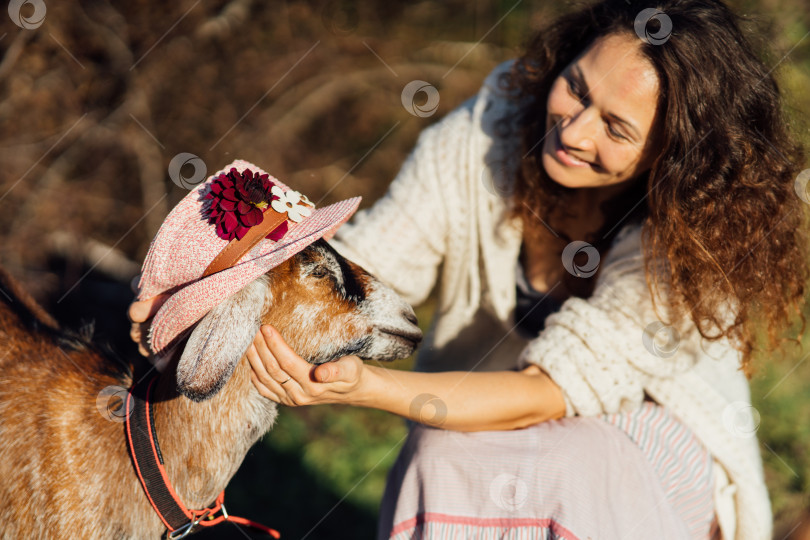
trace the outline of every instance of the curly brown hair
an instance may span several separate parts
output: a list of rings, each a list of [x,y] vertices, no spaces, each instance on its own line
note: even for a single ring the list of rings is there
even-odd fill
[[[656,157],[649,171],[630,181],[627,190],[600,205],[606,222],[589,240],[601,253],[608,249],[621,223],[641,223],[647,285],[654,300],[653,285],[665,284],[674,321],[688,313],[702,336],[710,341],[726,337],[742,352],[742,369],[751,377],[750,357],[757,339],[756,328],[764,323],[771,348],[795,313],[801,316],[803,332],[805,319],[802,309],[808,277],[807,206],[797,196],[793,185],[806,155],[782,113],[780,91],[771,71],[757,55],[742,27],[749,20],[732,12],[723,2],[715,0],[662,0],[653,5],[673,23],[671,33],[664,43],[638,39],[634,25],[639,12],[651,4],[633,0],[604,0],[567,13],[536,33],[504,81],[521,102],[517,120],[524,157],[517,171],[512,213],[526,224],[535,222],[535,213],[551,224],[566,214],[567,202],[575,190],[551,181],[542,165],[542,145],[546,124],[546,96],[559,73],[599,37],[621,33],[639,40],[639,50],[654,67],[659,79],[659,96],[651,140],[657,141]],[[647,29],[654,36],[666,29],[651,19]],[[733,321],[722,310],[732,307]]]

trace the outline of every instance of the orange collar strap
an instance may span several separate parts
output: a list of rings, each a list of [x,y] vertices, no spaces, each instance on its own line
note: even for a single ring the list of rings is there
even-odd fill
[[[200,527],[208,527],[227,521],[252,527],[277,539],[281,538],[278,531],[247,519],[229,515],[224,506],[224,491],[219,494],[212,505],[202,510],[190,510],[182,502],[172,487],[165,469],[156,434],[150,401],[151,390],[157,379],[157,375],[146,383],[132,386],[127,396],[126,411],[130,411],[125,420],[128,448],[140,482],[150,503],[167,529],[166,537],[170,539],[184,538]]]

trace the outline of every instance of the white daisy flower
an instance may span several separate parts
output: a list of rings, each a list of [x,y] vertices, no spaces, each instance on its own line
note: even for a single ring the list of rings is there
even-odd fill
[[[271,207],[276,211],[280,213],[286,213],[289,219],[296,223],[300,222],[303,218],[308,216],[312,213],[312,209],[303,203],[305,198],[299,192],[292,190],[285,192],[277,186],[273,186],[271,190],[272,194],[279,198],[271,201]]]

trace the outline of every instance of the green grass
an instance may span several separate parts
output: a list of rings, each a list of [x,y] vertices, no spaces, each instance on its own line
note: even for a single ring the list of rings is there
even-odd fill
[[[757,433],[764,464],[766,479],[771,497],[777,529],[795,521],[799,513],[810,506],[810,456],[808,450],[810,443],[810,393],[807,389],[807,383],[810,379],[810,340],[806,336],[801,339],[802,346],[787,345],[782,356],[767,357],[759,354],[754,360],[757,371],[750,384],[752,403],[761,416]]]

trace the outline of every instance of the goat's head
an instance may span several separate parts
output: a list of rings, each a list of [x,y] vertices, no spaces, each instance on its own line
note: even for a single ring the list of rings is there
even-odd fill
[[[177,379],[179,392],[196,401],[205,400],[218,392],[228,380],[262,324],[271,323],[293,349],[310,363],[319,364],[352,354],[367,360],[387,361],[405,357],[412,353],[422,337],[412,308],[387,287],[357,265],[343,258],[323,240],[319,240],[254,281],[210,311],[192,331],[178,364]]]

